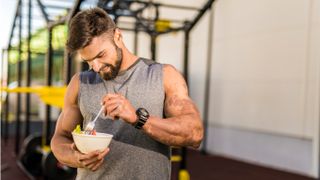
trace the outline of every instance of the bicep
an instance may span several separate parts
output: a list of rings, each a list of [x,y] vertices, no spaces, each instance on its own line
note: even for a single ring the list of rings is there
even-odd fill
[[[76,127],[76,125],[82,122],[82,118],[78,105],[77,101],[79,88],[79,77],[77,73],[72,79],[69,84],[64,98],[64,106],[62,111],[58,119],[55,132],[55,135],[59,135],[71,137],[71,134],[72,130]]]
[[[56,127],[56,134],[59,135],[71,137],[71,134],[70,134],[76,126],[76,125],[81,123],[82,121],[82,117],[80,112],[78,108],[76,107],[69,107],[62,111],[58,119]]]
[[[165,94],[166,94],[164,111],[166,116],[169,117],[177,116],[187,114],[194,113],[198,113],[197,109],[193,102],[189,96],[188,94],[188,90],[186,82],[183,77],[173,66],[167,65],[164,68],[164,80]]]

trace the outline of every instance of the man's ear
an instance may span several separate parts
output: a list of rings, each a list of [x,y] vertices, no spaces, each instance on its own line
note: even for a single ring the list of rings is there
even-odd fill
[[[122,39],[122,35],[121,32],[119,28],[116,28],[114,34],[114,41],[119,48],[121,43]]]

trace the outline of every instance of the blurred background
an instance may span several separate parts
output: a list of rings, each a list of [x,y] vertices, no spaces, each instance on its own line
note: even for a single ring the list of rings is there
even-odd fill
[[[55,122],[61,110],[65,87],[74,73],[87,70],[88,66],[80,61],[78,57],[69,55],[65,50],[69,19],[81,10],[99,6],[109,13],[122,31],[126,47],[139,56],[152,59],[158,62],[172,64],[184,75],[188,83],[190,95],[200,110],[205,130],[205,136],[201,147],[197,150],[184,148],[173,149],[172,168],[172,179],[186,180],[193,179],[318,179],[320,175],[319,157],[320,88],[320,0],[178,0],[174,1],[164,0],[24,0],[9,1],[0,0],[1,27],[0,32],[1,64],[1,178],[6,179],[73,179],[75,170],[57,162],[50,150],[50,139],[54,130]]]

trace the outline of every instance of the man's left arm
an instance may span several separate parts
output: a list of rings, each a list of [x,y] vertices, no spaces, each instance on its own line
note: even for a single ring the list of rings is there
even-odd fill
[[[172,146],[191,146],[195,148],[199,147],[203,137],[203,128],[199,112],[194,104],[190,98],[188,94],[188,89],[185,81],[181,74],[171,65],[164,65],[163,73],[164,73],[163,77],[165,92],[165,104],[164,108],[165,114],[167,118],[163,119],[157,117],[151,116],[147,121],[143,127],[143,129],[148,135],[157,140],[165,144]]]
[[[201,121],[199,112],[189,96],[187,86],[185,81],[181,74],[171,65],[164,65],[163,72],[163,80],[165,92],[165,102],[164,109],[166,117],[165,119],[159,118],[161,117],[150,116],[142,128],[144,132],[154,139],[167,145],[172,146],[191,146],[195,148],[199,147],[203,137],[203,127]],[[136,111],[128,100],[123,96],[119,94],[107,94],[103,99],[103,103],[106,108],[104,113],[116,119],[120,118],[133,125],[136,123],[137,119]]]

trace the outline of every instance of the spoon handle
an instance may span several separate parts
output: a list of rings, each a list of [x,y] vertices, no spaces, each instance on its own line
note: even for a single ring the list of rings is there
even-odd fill
[[[103,111],[105,106],[103,105],[99,111],[97,115],[93,121],[91,122],[95,123],[95,122]]]

